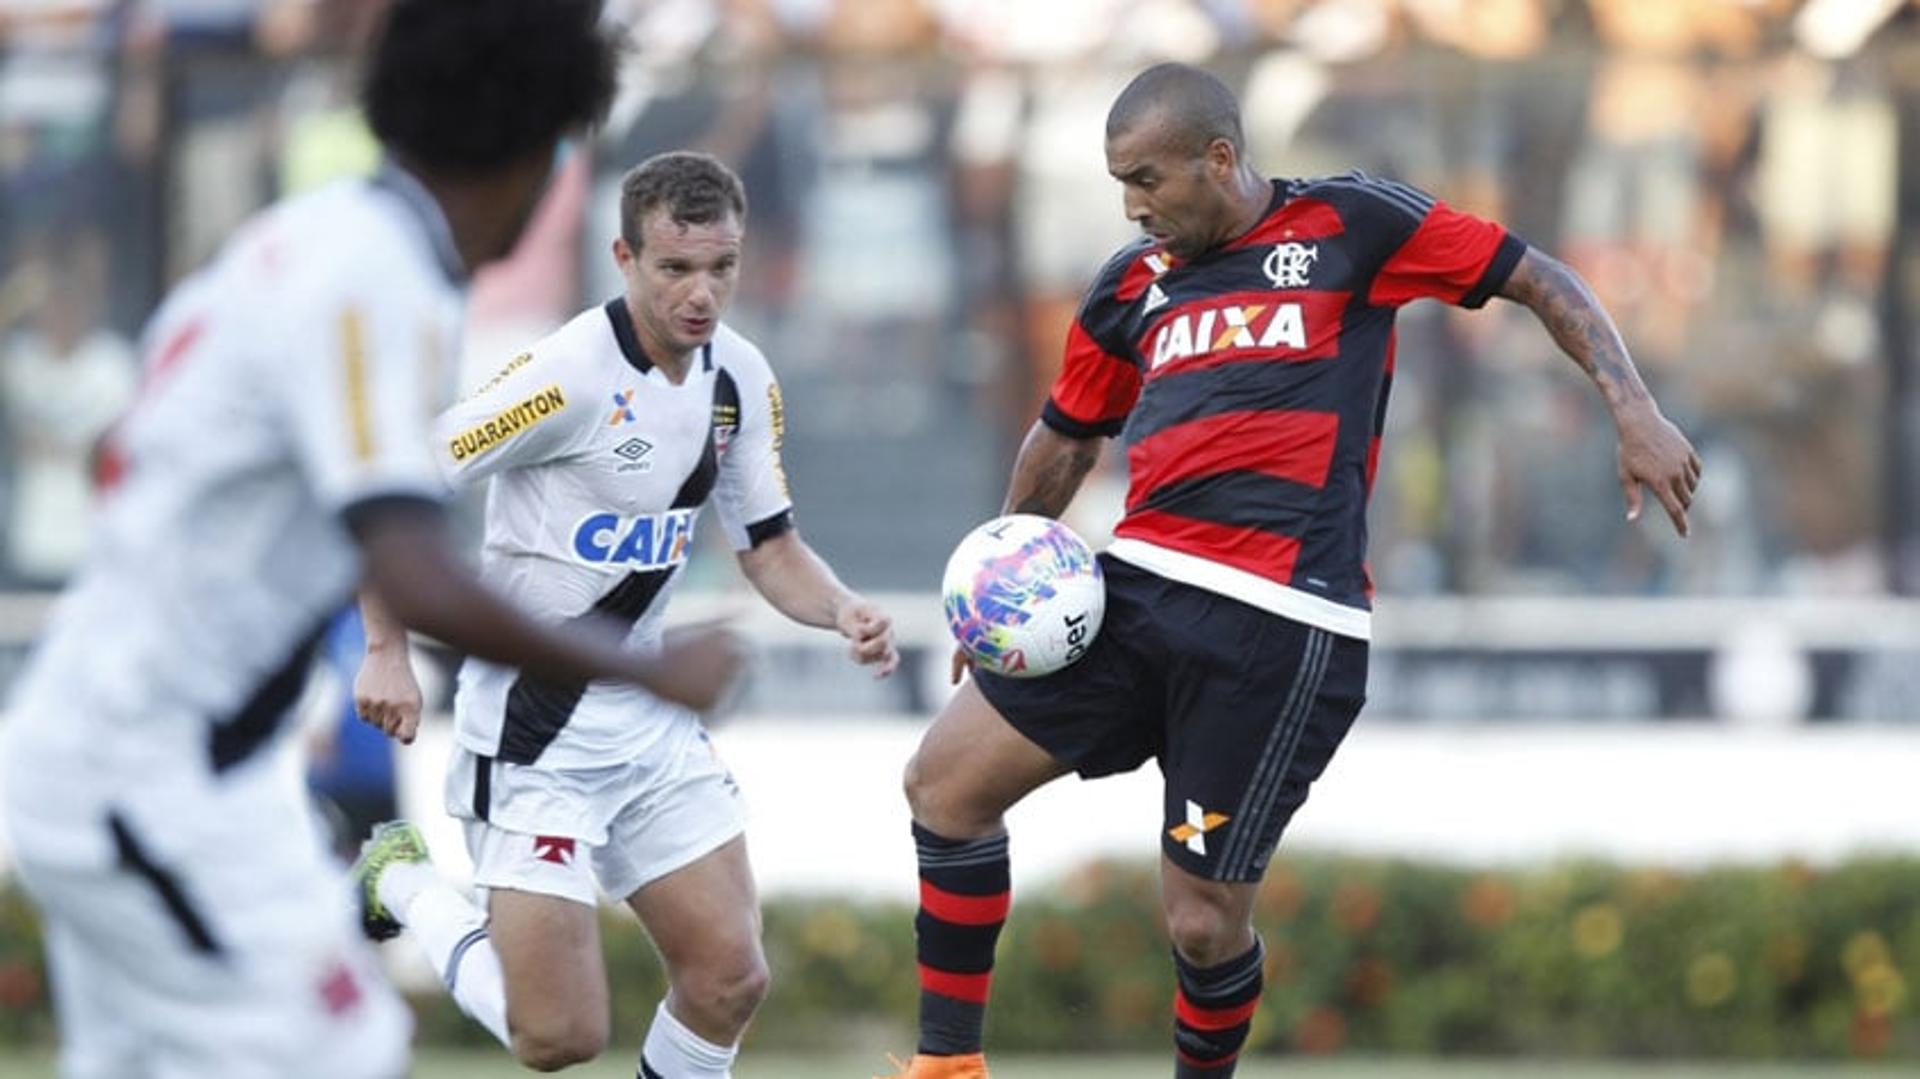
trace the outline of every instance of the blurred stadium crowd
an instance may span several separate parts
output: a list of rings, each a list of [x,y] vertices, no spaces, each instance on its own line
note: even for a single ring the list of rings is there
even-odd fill
[[[997,506],[1013,447],[1044,396],[1080,289],[1129,230],[1100,152],[1106,106],[1131,72],[1158,58],[1205,62],[1242,92],[1254,159],[1273,175],[1364,169],[1400,177],[1508,225],[1582,269],[1620,321],[1640,365],[1707,459],[1693,541],[1624,524],[1604,415],[1589,388],[1520,309],[1469,319],[1431,304],[1408,311],[1374,517],[1373,564],[1381,589],[1395,594],[1866,595],[1920,593],[1920,368],[1911,339],[1920,279],[1910,268],[1920,175],[1920,13],[1898,0],[608,0],[632,40],[622,94],[607,128],[566,162],[521,252],[476,283],[468,363],[475,376],[619,283],[609,255],[619,173],[648,153],[682,146],[715,152],[742,171],[752,200],[748,261],[734,320],[767,346],[788,392],[789,456],[810,538],[868,589],[930,590],[952,539]],[[269,198],[371,168],[376,150],[352,111],[352,55],[381,0],[0,0],[0,586],[57,585],[85,545],[90,449],[137,388],[135,336],[154,299]],[[1110,463],[1080,522],[1097,534],[1123,483]]]

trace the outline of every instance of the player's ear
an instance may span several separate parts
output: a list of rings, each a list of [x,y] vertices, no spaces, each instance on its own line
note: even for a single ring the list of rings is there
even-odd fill
[[[1206,150],[1207,168],[1215,180],[1224,181],[1233,175],[1238,165],[1238,153],[1231,140],[1223,137],[1211,140]]]
[[[622,236],[616,236],[612,242],[612,252],[617,266],[624,272],[637,260],[637,254]]]

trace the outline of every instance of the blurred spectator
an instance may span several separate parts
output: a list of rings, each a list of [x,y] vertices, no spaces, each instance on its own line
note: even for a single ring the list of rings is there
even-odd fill
[[[605,249],[617,226],[617,178],[643,156],[677,147],[712,151],[743,173],[753,209],[735,319],[770,345],[791,406],[790,463],[818,517],[808,528],[834,557],[860,563],[879,587],[922,587],[958,527],[997,505],[1011,452],[1050,387],[1069,320],[1089,276],[1132,233],[1101,153],[1104,111],[1121,81],[1157,58],[1205,62],[1242,90],[1251,158],[1271,175],[1316,175],[1358,167],[1408,180],[1565,255],[1590,276],[1662,395],[1700,431],[1712,474],[1689,545],[1649,542],[1588,489],[1611,482],[1612,466],[1577,383],[1531,324],[1417,308],[1407,314],[1374,512],[1375,570],[1388,591],[1614,590],[1722,592],[1878,588],[1887,575],[1875,545],[1892,481],[1873,482],[1892,447],[1879,309],[1896,229],[1897,73],[1883,45],[1920,32],[1913,4],[1871,0],[609,0],[606,13],[633,41],[619,104],[595,142],[568,159],[517,257],[476,283],[469,369],[490,369],[578,307],[621,288]],[[112,239],[107,281],[80,322],[131,331],[164,276],[200,257],[267,196],[362,172],[373,162],[343,57],[387,0],[0,0],[0,260],[16,269],[2,284],[9,447],[26,440],[14,382],[52,354],[44,294],[72,221]],[[1124,463],[1109,458],[1091,479],[1075,523],[1097,536],[1121,498]],[[22,530],[17,477],[5,533]],[[6,471],[33,472],[16,449]]]
[[[76,566],[86,547],[92,508],[90,463],[95,444],[129,403],[136,379],[134,355],[128,342],[101,324],[99,303],[107,277],[106,239],[96,231],[85,230],[60,239],[58,248],[29,257],[15,273],[16,283],[33,298],[24,330],[9,336],[0,350],[0,410],[4,410],[13,474],[6,530],[8,559],[14,576],[36,586],[57,587]],[[45,281],[39,289],[31,284],[36,275]]]

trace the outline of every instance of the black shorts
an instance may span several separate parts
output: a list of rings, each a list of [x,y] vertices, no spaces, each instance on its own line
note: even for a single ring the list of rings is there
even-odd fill
[[[1101,555],[1108,598],[1101,629],[1085,657],[1060,672],[1028,680],[975,673],[981,692],[1016,729],[1087,779],[1131,770],[1157,756],[1164,778],[1162,850],[1180,867],[1210,880],[1251,883],[1261,878],[1282,832],[1341,742],[1364,703],[1368,643],[1288,619]]]

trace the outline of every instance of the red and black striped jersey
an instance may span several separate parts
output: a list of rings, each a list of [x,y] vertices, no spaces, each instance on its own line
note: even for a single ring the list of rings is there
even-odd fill
[[[1453,209],[1409,185],[1356,172],[1317,180],[1276,180],[1269,212],[1246,235],[1189,262],[1176,260],[1143,236],[1108,261],[1081,304],[1043,420],[1069,437],[1121,436],[1131,474],[1126,510],[1109,553],[1153,571],[1343,635],[1368,638],[1372,589],[1365,566],[1366,512],[1394,362],[1394,318],[1399,306],[1424,296],[1478,308],[1503,285],[1527,246],[1500,226]]]

